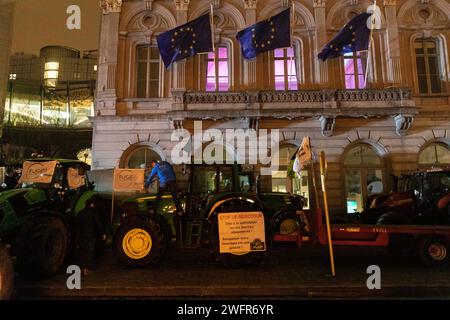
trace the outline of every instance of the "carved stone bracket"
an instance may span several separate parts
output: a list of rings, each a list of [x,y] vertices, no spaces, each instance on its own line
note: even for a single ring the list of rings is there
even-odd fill
[[[100,7],[102,8],[103,14],[114,13],[119,13],[121,12],[122,0],[100,0]]]
[[[173,121],[173,126],[175,130],[179,130],[183,129],[183,120],[173,120],[172,123]]]
[[[251,117],[247,118],[248,125],[248,129],[252,129],[257,131],[259,128],[259,120],[258,118],[254,118]]]
[[[384,6],[395,6],[396,4],[396,0],[384,0],[383,3]]]
[[[151,11],[153,7],[153,4],[154,0],[146,0],[144,1],[145,7],[145,9],[149,11]]]
[[[336,118],[332,117],[321,116],[319,119],[323,136],[326,137],[330,137],[334,134],[335,119]]]
[[[396,129],[396,133],[400,136],[404,136],[411,127],[413,123],[414,119],[414,115],[408,115],[401,114],[394,116],[394,118]]]
[[[326,4],[326,0],[314,0],[313,3],[313,7],[316,8],[325,8]]]

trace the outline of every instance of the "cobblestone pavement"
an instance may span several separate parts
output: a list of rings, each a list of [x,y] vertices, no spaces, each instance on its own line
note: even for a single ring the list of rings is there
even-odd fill
[[[414,258],[404,259],[390,256],[383,248],[363,247],[359,248],[339,247],[335,248],[336,264],[336,276],[331,278],[327,247],[305,247],[300,250],[294,247],[276,247],[260,265],[233,268],[209,261],[206,250],[177,251],[173,247],[162,262],[157,265],[141,269],[126,268],[118,264],[112,252],[108,251],[99,261],[95,274],[82,278],[82,290],[68,290],[66,286],[67,275],[63,272],[55,277],[41,281],[28,281],[18,278],[16,282],[16,299],[77,298],[103,299],[116,298],[244,298],[344,298],[348,299],[367,298],[450,298],[450,268],[430,269],[424,267]],[[369,276],[366,272],[368,265],[378,265],[381,269],[381,290],[368,290],[366,283]]]

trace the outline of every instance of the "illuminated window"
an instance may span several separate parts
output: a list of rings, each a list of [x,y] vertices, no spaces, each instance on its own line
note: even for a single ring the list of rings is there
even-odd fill
[[[450,151],[447,145],[443,143],[437,142],[430,144],[423,149],[419,154],[419,166],[423,168],[424,167],[446,167],[450,165]]]
[[[365,89],[365,79],[366,61],[367,61],[365,52],[351,52],[344,55],[344,63],[345,85],[345,89]]]
[[[137,91],[136,93],[138,98],[154,98],[159,97],[160,79],[160,57],[158,49],[156,46],[150,46],[139,46],[137,49]]]
[[[44,81],[46,86],[51,87],[56,87],[58,78],[59,76],[59,63],[57,62],[47,62],[45,63],[44,72]]]
[[[17,74],[10,74],[9,77],[10,80],[16,80],[17,78]]]
[[[274,64],[275,86],[275,90],[298,90],[298,82],[296,64],[296,56],[294,48],[290,47],[292,48],[276,49],[274,51]]]
[[[362,143],[353,147],[346,153],[344,161],[346,193],[347,197],[347,213],[361,212],[364,208],[364,203],[367,199],[367,197],[376,194],[382,193],[384,189],[383,180],[384,175],[383,162],[381,158],[369,144]]]
[[[419,89],[419,93],[424,94],[431,94],[442,93],[442,88],[441,81],[439,71],[439,53],[437,48],[437,44],[435,39],[416,39],[415,44],[416,64],[418,80]]]
[[[206,91],[228,91],[230,87],[230,67],[228,47],[226,46],[218,46],[215,52],[208,53],[207,60],[206,89]]]
[[[96,65],[94,65],[93,68],[94,71],[97,71],[98,70],[98,66]]]

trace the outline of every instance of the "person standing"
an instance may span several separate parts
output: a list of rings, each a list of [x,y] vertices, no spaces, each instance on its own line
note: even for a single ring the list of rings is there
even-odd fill
[[[177,189],[176,176],[172,165],[165,161],[159,162],[159,164],[156,160],[152,160],[152,170],[145,183],[143,187],[148,188],[152,184],[154,179],[158,176],[160,186],[159,187],[157,195],[155,202],[155,213],[158,207],[163,193],[167,191],[171,193],[173,200],[175,204],[178,216],[183,216],[184,212],[177,195]]]
[[[95,202],[91,199],[87,199],[85,209],[80,212],[78,216],[78,231],[80,251],[80,268],[82,269],[83,275],[89,275],[93,271],[95,256],[95,249],[98,236],[101,235],[104,241],[106,238],[106,234],[97,209],[95,207]]]

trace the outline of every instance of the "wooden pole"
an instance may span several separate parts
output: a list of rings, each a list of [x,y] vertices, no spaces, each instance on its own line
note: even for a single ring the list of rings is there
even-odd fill
[[[329,251],[331,267],[332,276],[335,276],[335,270],[334,257],[332,241],[331,233],[331,229],[329,215],[328,204],[327,199],[326,180],[326,169],[327,171],[326,165],[327,167],[326,162],[325,155],[324,151],[321,151],[319,156],[320,160],[321,182],[324,201],[324,208],[326,221],[326,225]]]
[[[114,168],[113,174],[113,178],[112,193],[111,213],[111,224],[115,223],[114,222],[113,220],[114,218],[114,211],[115,193],[115,179],[116,173]]]

